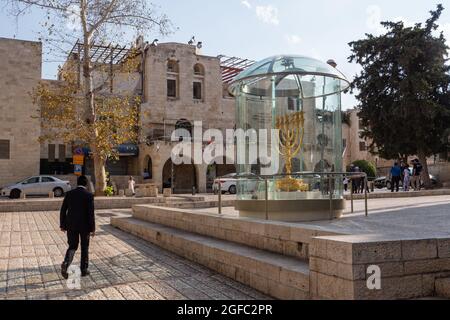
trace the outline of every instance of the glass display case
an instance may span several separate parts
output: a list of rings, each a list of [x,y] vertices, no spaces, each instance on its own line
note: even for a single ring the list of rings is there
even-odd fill
[[[256,63],[238,75],[229,87],[229,92],[236,97],[236,127],[242,134],[236,139],[238,180],[236,207],[242,216],[259,217],[264,213],[274,220],[293,221],[304,221],[319,220],[339,217],[344,208],[342,175],[332,174],[334,172],[342,172],[342,158],[343,154],[342,135],[341,92],[348,88],[349,83],[345,76],[331,65],[309,57],[280,55],[268,58]]]

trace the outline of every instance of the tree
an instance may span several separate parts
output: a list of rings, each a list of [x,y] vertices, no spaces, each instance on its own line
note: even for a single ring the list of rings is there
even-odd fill
[[[353,165],[359,167],[361,171],[367,174],[369,180],[373,180],[377,175],[377,170],[374,164],[366,160],[358,160],[353,162]]]
[[[450,80],[450,66],[446,64],[447,50],[446,41],[442,32],[437,36],[437,22],[444,8],[438,4],[436,11],[430,11],[431,16],[424,25],[418,23],[411,27],[405,27],[403,22],[381,22],[388,32],[379,36],[367,34],[365,39],[349,43],[352,51],[349,61],[362,65],[362,72],[356,76],[351,86],[352,90],[359,90],[356,96],[359,101],[358,114],[366,128],[361,137],[371,139],[370,151],[388,159],[406,158],[411,155],[417,155],[424,167],[425,187],[431,187],[426,158],[445,150],[448,146],[446,130],[450,127],[450,94],[449,90]]]
[[[105,72],[108,65],[95,63],[91,49],[97,44],[103,45],[129,37],[133,31],[137,34],[157,28],[160,34],[170,33],[170,22],[165,15],[158,14],[153,5],[143,0],[8,0],[13,15],[20,16],[32,10],[43,10],[47,16],[42,22],[45,31],[41,35],[41,39],[55,54],[61,54],[67,59],[67,48],[77,41],[82,43],[79,59],[82,71],[81,81],[75,83],[70,71],[63,70],[61,78],[66,82],[57,87],[55,92],[50,92],[49,87],[41,84],[33,93],[35,100],[44,103],[41,107],[50,126],[60,129],[64,129],[60,124],[68,121],[67,127],[73,131],[66,130],[62,133],[57,133],[58,129],[49,131],[67,138],[72,135],[74,139],[82,140],[90,146],[94,163],[95,183],[95,195],[102,195],[106,186],[105,164],[107,159],[114,155],[114,146],[135,136],[126,129],[135,126],[137,100],[129,96],[115,96],[103,94],[104,88],[119,71]]]

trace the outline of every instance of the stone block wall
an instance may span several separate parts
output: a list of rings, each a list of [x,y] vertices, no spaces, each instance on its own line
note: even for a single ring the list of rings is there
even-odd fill
[[[310,277],[311,297],[318,299],[407,299],[434,296],[436,279],[450,276],[450,240],[445,238],[439,239],[406,239],[383,237],[374,235],[354,236],[336,236],[318,237],[313,239],[310,246]],[[373,274],[368,271],[370,266],[376,266],[380,268],[381,274],[381,289],[368,289],[367,280]]]
[[[16,182],[29,176],[38,174],[40,162],[40,147],[38,140],[40,133],[40,120],[31,116],[38,116],[37,107],[33,105],[30,93],[37,85],[41,78],[42,44],[37,42],[0,38],[0,136],[0,140],[10,140],[10,159],[0,159],[0,187],[6,184]]]

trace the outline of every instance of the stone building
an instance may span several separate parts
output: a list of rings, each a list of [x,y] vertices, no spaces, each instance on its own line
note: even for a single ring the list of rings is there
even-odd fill
[[[368,147],[370,143],[367,139],[361,138],[361,134],[364,128],[361,121],[358,116],[358,111],[355,109],[351,109],[346,111],[349,117],[349,124],[344,124],[343,129],[343,142],[344,156],[343,162],[345,167],[347,167],[353,162],[357,160],[366,160],[371,162],[377,167],[384,167],[392,165],[392,161],[384,159],[370,153]]]
[[[38,84],[41,79],[42,47],[40,42],[25,41],[10,39],[0,38],[0,186],[20,180],[39,173],[40,146],[38,140],[40,133],[40,121],[30,94],[31,90]]]
[[[119,146],[120,160],[108,161],[107,170],[116,184],[124,189],[129,175],[134,176],[136,180],[156,183],[160,189],[173,185],[174,191],[180,193],[192,192],[194,186],[197,192],[209,192],[215,177],[236,171],[234,165],[220,164],[197,164],[171,165],[171,151],[176,143],[170,140],[175,129],[186,129],[192,136],[194,123],[201,121],[203,132],[212,127],[223,131],[235,128],[235,100],[227,93],[228,82],[238,73],[254,62],[245,59],[205,56],[196,45],[176,43],[149,44],[140,37],[133,46],[140,52],[141,62],[138,70],[129,76],[118,73],[105,89],[115,94],[126,92],[141,96],[138,143]],[[67,145],[62,141],[49,141],[39,144],[37,140],[44,130],[29,93],[41,81],[56,85],[62,80],[41,80],[42,50],[41,43],[0,38],[0,156],[0,186],[37,174],[65,175],[73,178],[72,145]],[[372,155],[367,151],[367,142],[360,138],[361,127],[356,110],[349,110],[350,122],[343,125],[343,169],[355,160],[367,159],[381,168],[390,166],[391,162]],[[122,47],[94,47],[98,59],[119,64],[130,48]],[[76,43],[63,68],[81,74],[78,45]],[[264,111],[258,111],[248,122],[248,128],[258,128],[261,121],[271,121]],[[294,163],[294,170],[314,171],[317,163]],[[88,156],[84,172],[90,176],[93,172],[93,165]],[[296,100],[286,100],[286,111],[296,107]],[[305,112],[311,112],[315,107],[305,102]],[[93,77],[98,81],[102,81],[105,75],[98,73]],[[326,135],[333,139],[333,134],[326,125]],[[319,137],[321,130],[308,130]],[[305,153],[312,152],[312,146],[305,146]],[[208,145],[209,141],[203,141],[203,149]]]
[[[195,121],[202,121],[203,131],[212,128],[224,131],[234,127],[235,108],[234,99],[227,94],[223,87],[221,62],[220,58],[202,55],[196,46],[177,43],[165,43],[157,46],[147,46],[144,50],[144,71],[143,102],[141,106],[141,136],[145,143],[140,144],[138,162],[138,173],[143,174],[144,170],[148,172],[153,182],[161,186],[169,186],[173,178],[175,192],[191,192],[194,186],[198,192],[205,192],[210,188],[215,177],[234,171],[234,166],[198,164],[186,164],[172,167],[171,152],[174,142],[170,142],[172,133],[175,129],[183,128],[193,134],[192,129]]]
[[[172,131],[183,127],[192,133],[194,122],[202,122],[203,131],[214,128],[225,131],[234,127],[234,98],[228,95],[223,81],[224,69],[220,57],[203,56],[196,45],[173,43],[163,43],[156,46],[144,42],[142,38],[138,38],[133,49],[140,51],[141,61],[138,71],[130,76],[115,74],[109,90],[114,94],[131,93],[141,96],[138,143],[119,146],[120,159],[107,161],[107,170],[116,184],[122,188],[126,186],[127,176],[134,176],[140,183],[146,175],[146,182],[153,182],[161,188],[170,186],[173,180],[174,191],[178,193],[192,192],[194,186],[197,192],[205,192],[211,189],[213,179],[217,176],[236,171],[232,165],[203,165],[186,164],[172,167],[171,159],[171,151],[176,142],[171,142]],[[72,146],[59,141],[52,141],[41,144],[41,173],[56,174],[71,174],[71,163]],[[79,51],[76,44],[63,67],[63,71],[82,73],[78,57]],[[114,48],[98,46],[94,49],[100,62],[106,57],[124,56],[129,49],[122,53],[123,48]],[[85,174],[93,175],[92,161],[87,157]],[[100,83],[104,75],[96,73],[93,78]],[[234,74],[242,70],[235,67]],[[113,63],[121,63],[119,59]]]

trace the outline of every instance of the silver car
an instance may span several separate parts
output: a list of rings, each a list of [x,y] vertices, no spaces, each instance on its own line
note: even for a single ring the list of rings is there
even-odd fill
[[[55,197],[62,197],[66,192],[71,190],[71,186],[69,181],[64,181],[54,177],[50,176],[33,176],[15,184],[10,185],[3,187],[0,191],[1,196],[5,196],[14,199],[20,198],[21,193],[25,193],[27,196],[44,195],[48,196],[50,192],[54,193]]]

